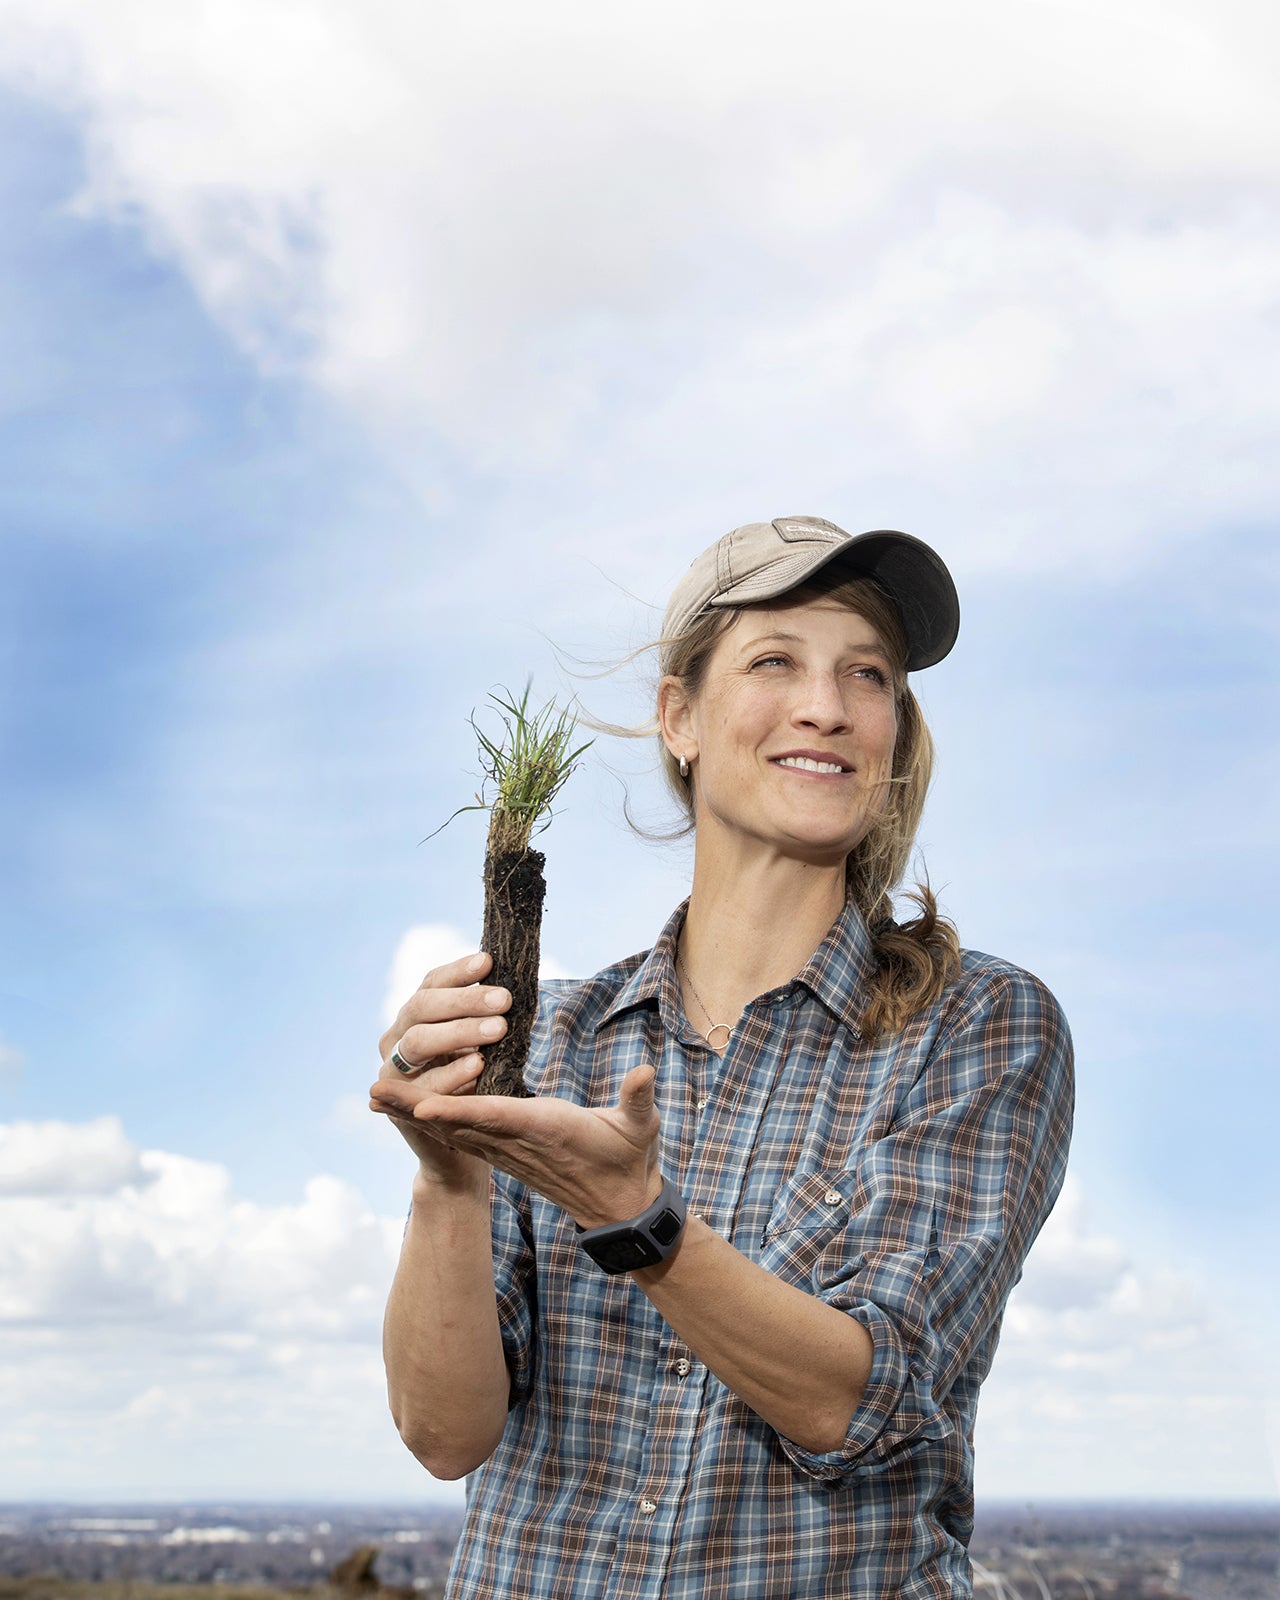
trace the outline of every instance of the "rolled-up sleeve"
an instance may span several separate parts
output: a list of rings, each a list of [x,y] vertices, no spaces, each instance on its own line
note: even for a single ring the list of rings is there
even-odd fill
[[[1073,1105],[1073,1060],[1069,1030],[1056,1000],[1037,978],[1008,965],[984,973],[938,1032],[888,1124],[866,1143],[845,1172],[799,1175],[785,1199],[771,1245],[780,1259],[805,1260],[810,1290],[866,1327],[874,1345],[871,1372],[840,1449],[822,1456],[780,1440],[794,1466],[822,1480],[883,1468],[928,1440],[944,1440],[956,1430],[945,1401],[963,1373],[976,1384],[986,1374],[1004,1306],[1031,1245],[1051,1210],[1064,1176]]]
[[[498,1316],[504,1352],[511,1379],[509,1409],[524,1401],[531,1391],[536,1361],[536,1273],[530,1221],[529,1194],[524,1185],[496,1170],[492,1179],[491,1200],[494,1277]]]

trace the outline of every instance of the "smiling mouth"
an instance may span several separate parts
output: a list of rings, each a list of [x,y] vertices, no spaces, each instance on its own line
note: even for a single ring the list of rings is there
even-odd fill
[[[848,776],[849,769],[838,763],[823,762],[807,757],[785,757],[775,758],[773,764],[793,770],[829,776]]]

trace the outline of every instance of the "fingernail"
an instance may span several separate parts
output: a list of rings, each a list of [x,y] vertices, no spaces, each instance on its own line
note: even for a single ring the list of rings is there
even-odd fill
[[[498,1038],[503,1030],[503,1025],[500,1019],[495,1018],[482,1021],[479,1030],[484,1038]]]
[[[468,970],[477,971],[485,964],[485,957],[484,953],[478,953],[470,958],[468,965]]]
[[[485,1003],[491,1009],[498,1009],[506,1004],[509,997],[506,991],[502,989],[492,989],[485,995]]]

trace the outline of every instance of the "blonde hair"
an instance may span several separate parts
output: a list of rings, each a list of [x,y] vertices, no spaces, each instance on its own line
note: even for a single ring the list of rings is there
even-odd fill
[[[872,579],[829,568],[782,597],[786,605],[824,597],[857,613],[873,626],[890,655],[898,728],[886,803],[846,860],[846,891],[861,912],[871,936],[876,967],[860,1024],[863,1036],[871,1040],[900,1031],[917,1011],[935,1002],[960,970],[959,940],[953,923],[941,916],[927,878],[907,895],[919,907],[919,916],[900,925],[893,921],[893,893],[907,868],[932,774],[934,745],[920,707],[906,680],[907,645],[896,603]],[[677,677],[690,700],[700,692],[715,645],[747,608],[726,608],[702,612],[681,635],[658,641],[660,672]],[[688,821],[674,836],[692,832],[695,823],[692,781],[681,777],[677,762],[660,738],[663,775]]]

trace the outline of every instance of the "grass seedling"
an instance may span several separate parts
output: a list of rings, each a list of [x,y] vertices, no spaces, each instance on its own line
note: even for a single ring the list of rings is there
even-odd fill
[[[490,697],[499,712],[503,732],[492,739],[470,718],[479,746],[486,779],[476,806],[461,809],[490,811],[484,870],[485,900],[482,946],[494,959],[487,982],[504,985],[512,994],[505,1037],[489,1048],[476,1092],[528,1096],[523,1074],[537,1008],[541,921],[545,894],[544,855],[531,847],[531,838],[551,822],[553,801],[591,741],[570,749],[575,723],[572,713],[548,705],[536,712],[530,710],[531,679],[518,702],[508,690],[494,690]]]

